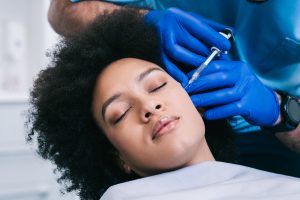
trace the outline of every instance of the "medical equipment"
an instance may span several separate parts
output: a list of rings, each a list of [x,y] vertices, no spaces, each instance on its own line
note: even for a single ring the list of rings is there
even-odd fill
[[[191,78],[188,83],[188,85],[184,88],[186,88],[199,77],[201,73],[209,64],[214,58],[216,55],[220,55],[221,52],[222,51],[215,47],[211,47],[211,49],[212,53],[209,56],[196,70],[193,74]],[[232,36],[232,31],[230,29],[226,29],[222,32],[218,32],[222,35],[227,39],[230,39],[233,35]]]

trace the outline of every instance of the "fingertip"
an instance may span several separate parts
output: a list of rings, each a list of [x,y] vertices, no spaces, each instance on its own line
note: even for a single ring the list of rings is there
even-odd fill
[[[169,75],[174,79],[180,83],[183,88],[185,88],[188,84],[189,79],[187,77],[183,72],[172,63],[173,64],[171,64],[165,68]]]
[[[183,79],[180,81],[181,85],[184,89],[187,89],[188,87],[188,80],[184,78],[185,79]]]
[[[144,21],[148,24],[152,24],[157,22],[159,18],[159,11],[153,10],[151,11],[150,11],[144,15]]]
[[[191,92],[191,88],[189,84],[187,82],[184,86],[183,84],[183,88],[187,91],[185,92],[189,93]]]
[[[192,70],[191,71],[187,73],[187,76],[190,80],[192,76],[196,70],[196,69]]]
[[[208,111],[205,111],[202,115],[202,117],[208,120],[210,120],[210,113],[209,115]]]
[[[195,106],[199,105],[194,103],[198,102],[199,97],[198,99],[197,95],[191,95],[190,97],[192,101],[195,105]]]
[[[226,51],[230,50],[231,46],[230,41],[228,39],[224,38],[223,38],[219,45],[220,45],[221,50]]]
[[[213,120],[217,119],[215,115],[214,117],[214,113],[209,111],[205,111],[203,114],[203,117],[208,120]]]

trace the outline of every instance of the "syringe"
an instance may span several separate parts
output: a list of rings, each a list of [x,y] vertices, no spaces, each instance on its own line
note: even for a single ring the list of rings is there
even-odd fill
[[[215,56],[220,54],[221,52],[222,51],[215,47],[212,47],[211,49],[212,53],[209,56],[196,70],[193,74],[191,78],[188,83],[188,85],[184,88],[186,88],[199,77],[201,73],[209,64],[214,58]],[[222,35],[227,39],[230,39],[232,36],[232,31],[229,29],[225,29],[224,32],[218,32]]]

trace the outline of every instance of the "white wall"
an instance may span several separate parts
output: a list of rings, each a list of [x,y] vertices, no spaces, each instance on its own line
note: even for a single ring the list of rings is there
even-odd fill
[[[52,172],[53,166],[48,163],[37,156],[29,145],[25,143],[25,129],[24,125],[26,118],[26,112],[28,108],[28,91],[36,74],[46,63],[45,51],[56,41],[57,37],[49,26],[46,15],[50,0],[0,0],[0,200],[65,200],[69,199],[75,200],[79,198],[76,195],[70,194],[63,196],[59,193],[60,186],[55,181],[55,176]],[[8,33],[7,27],[17,27],[15,31]],[[11,47],[14,52],[9,52]]]

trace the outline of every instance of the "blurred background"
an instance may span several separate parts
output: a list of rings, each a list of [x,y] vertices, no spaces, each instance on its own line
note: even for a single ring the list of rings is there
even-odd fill
[[[39,158],[34,151],[33,147],[25,142],[25,137],[26,129],[24,124],[26,120],[26,112],[28,108],[28,104],[29,90],[37,73],[47,64],[46,50],[51,48],[59,38],[50,27],[47,20],[47,10],[51,0],[0,0],[0,200],[78,200],[77,194],[70,194],[62,195],[60,192],[61,186],[56,181],[57,176],[53,174],[54,166],[50,163]]]

